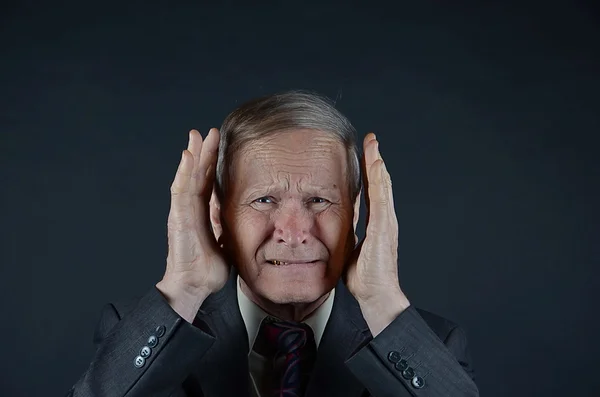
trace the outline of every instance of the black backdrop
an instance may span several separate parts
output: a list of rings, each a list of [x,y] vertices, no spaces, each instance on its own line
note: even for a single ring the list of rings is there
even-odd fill
[[[2,202],[1,275],[0,396],[62,396],[85,370],[93,354],[92,337],[101,306],[108,301],[137,296],[159,280],[164,269],[169,190],[190,127],[205,133],[239,103],[255,96],[293,88],[312,89],[337,100],[337,105],[353,122],[362,136],[371,129],[378,134],[393,181],[400,228],[400,270],[402,286],[414,304],[460,322],[468,332],[482,396],[591,396],[600,391],[598,299],[600,165],[597,156],[600,74],[598,13],[589,3],[566,2],[547,4],[460,2],[365,3],[353,6],[321,2],[263,1],[253,6],[213,1],[189,6],[105,3],[4,2],[1,20],[0,103]]]

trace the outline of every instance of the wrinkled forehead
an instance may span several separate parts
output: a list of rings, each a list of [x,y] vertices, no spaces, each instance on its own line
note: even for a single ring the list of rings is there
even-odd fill
[[[293,131],[277,133],[271,136],[256,140],[244,146],[233,160],[234,170],[232,177],[232,187],[237,190],[265,186],[273,188],[278,186],[285,189],[290,189],[294,187],[314,190],[320,187],[326,189],[337,189],[343,193],[348,188],[347,169],[347,155],[344,147],[337,137],[322,132],[310,130]]]

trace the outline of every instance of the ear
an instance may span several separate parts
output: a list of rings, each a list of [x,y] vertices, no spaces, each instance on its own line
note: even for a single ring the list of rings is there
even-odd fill
[[[356,233],[357,226],[359,218],[360,212],[360,202],[362,190],[362,187],[358,194],[355,201],[354,206],[353,226],[355,239],[355,246],[358,242],[358,237]]]
[[[221,212],[221,205],[214,189],[213,189],[211,197],[209,204],[210,218],[211,227],[216,240],[218,241],[222,233]]]

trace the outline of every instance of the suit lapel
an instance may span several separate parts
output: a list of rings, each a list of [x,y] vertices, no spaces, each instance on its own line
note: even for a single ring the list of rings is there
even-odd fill
[[[197,383],[201,384],[204,397],[239,396],[248,397],[250,383],[248,361],[248,341],[247,332],[240,313],[237,298],[236,282],[237,278],[237,273],[233,267],[228,282],[220,291],[208,297],[198,312],[195,321],[200,323],[204,322],[209,326],[216,338],[214,343],[204,356],[194,372]]]
[[[358,397],[364,392],[364,388],[347,368],[344,362],[373,338],[356,301],[340,280],[336,288],[333,307],[318,349],[318,354],[313,373],[306,393],[306,397]]]
[[[216,338],[215,342],[207,352],[194,370],[191,378],[186,383],[192,395],[202,395],[206,397],[237,396],[250,397],[250,379],[248,361],[249,346],[247,332],[237,303],[237,271],[233,267],[228,282],[220,291],[208,297],[200,309],[194,322],[198,324],[204,323],[208,325]],[[337,285],[332,310],[319,346],[317,359],[305,397],[360,397],[365,389],[343,363],[373,338],[356,301],[340,279]],[[201,386],[202,394],[198,390]]]

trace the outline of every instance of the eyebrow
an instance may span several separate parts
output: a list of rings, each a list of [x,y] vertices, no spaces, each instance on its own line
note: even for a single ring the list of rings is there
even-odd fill
[[[276,191],[281,190],[281,187],[276,185],[266,185],[256,184],[258,185],[253,185],[246,189],[247,195],[251,195],[260,192],[265,192],[268,194],[272,193]],[[341,190],[340,186],[333,187],[333,186],[310,185],[304,186],[301,190],[301,192],[315,192],[320,191],[337,193]],[[286,186],[284,190],[289,190],[289,186]]]

